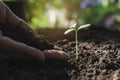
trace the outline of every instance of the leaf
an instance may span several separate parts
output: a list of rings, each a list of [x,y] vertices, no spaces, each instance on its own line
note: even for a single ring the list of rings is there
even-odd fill
[[[81,25],[78,29],[78,30],[84,28],[88,27],[92,24],[84,24],[86,25]]]
[[[72,25],[68,28],[71,29],[72,29],[76,27],[77,23],[76,23]]]
[[[73,29],[69,29],[65,31],[64,34],[68,34],[70,32],[75,30]]]

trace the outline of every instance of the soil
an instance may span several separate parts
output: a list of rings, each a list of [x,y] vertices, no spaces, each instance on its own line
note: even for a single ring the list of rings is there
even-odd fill
[[[75,48],[74,35],[72,32],[70,35],[64,36],[59,40],[54,43],[55,44],[59,46],[71,56],[70,60],[64,62],[55,60],[47,61],[45,63],[41,63],[29,61],[21,60],[17,60],[5,55],[1,54],[0,63],[0,80],[120,80],[120,32],[112,30],[108,30],[104,28],[94,27],[92,27],[85,30],[81,30],[79,33],[79,58],[77,61],[75,58]],[[63,35],[63,33],[59,33],[59,35],[55,34],[58,36],[51,37],[51,41],[54,37],[57,41],[57,37],[61,35]],[[66,37],[69,40],[62,40]],[[42,30],[37,30],[38,32]],[[64,33],[64,30],[60,31],[62,32],[63,31]],[[0,52],[3,53],[5,52]]]

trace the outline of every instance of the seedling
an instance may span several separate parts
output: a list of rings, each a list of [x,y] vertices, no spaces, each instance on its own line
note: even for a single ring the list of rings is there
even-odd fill
[[[75,32],[75,36],[76,48],[76,60],[78,60],[78,32],[79,30],[90,26],[90,24],[87,24],[79,26],[76,22],[75,24],[69,27],[64,33],[65,34],[67,34],[73,31]]]

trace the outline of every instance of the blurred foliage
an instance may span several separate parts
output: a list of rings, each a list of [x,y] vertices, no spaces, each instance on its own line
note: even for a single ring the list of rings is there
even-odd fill
[[[45,16],[45,9],[44,8],[45,1],[44,0],[40,0],[38,2],[36,2],[37,0],[27,0],[26,4],[25,4],[25,16],[26,16],[26,18],[29,24],[32,26],[32,28],[36,28],[38,27],[41,26],[41,27],[46,26],[47,23],[46,22],[47,21],[47,17]],[[42,25],[42,26],[41,26]]]
[[[25,9],[26,14],[25,14],[28,21],[33,28],[42,27],[51,27],[49,26],[55,27],[62,26],[60,27],[64,26],[60,23],[61,22],[56,20],[56,23],[52,25],[52,24],[49,23],[48,16],[46,16],[46,5],[49,4],[56,9],[61,10],[59,9],[64,9],[65,13],[64,12],[65,16],[65,19],[61,19],[61,20],[65,20],[64,22],[68,24],[66,25],[69,25],[71,21],[75,20],[76,22],[76,20],[80,22],[82,24],[89,23],[99,25],[105,21],[105,19],[109,18],[109,16],[117,14],[119,11],[120,7],[119,3],[120,4],[119,0],[68,0],[70,1],[66,0],[27,0],[26,4]],[[120,22],[120,17],[119,15],[113,20],[117,20],[115,21]]]
[[[35,28],[40,27],[40,28],[47,27],[53,27],[54,25],[49,23],[47,14],[46,10],[47,12],[46,7],[49,7],[49,5],[52,9],[52,5],[51,7],[52,4],[55,8],[60,8],[58,9],[62,8],[62,2],[65,0],[27,0],[26,2],[25,9],[25,13],[26,11],[25,15],[29,24],[33,27],[31,28]]]
[[[117,12],[118,12],[120,8],[119,4],[120,4],[119,2],[116,2],[112,0],[102,0],[104,1],[100,0],[102,1],[101,4],[96,5],[87,7],[81,10],[79,16],[78,20],[79,19],[82,20],[84,22],[89,22],[93,24],[99,24],[107,18],[107,17],[117,14]]]
[[[120,29],[119,25],[120,21],[120,0],[25,0],[24,10],[26,19],[28,23],[32,26],[33,29],[37,28],[52,27],[66,27],[74,21],[78,21],[80,24],[84,24],[88,23],[97,25],[106,26],[108,27],[111,26],[115,28]],[[8,1],[13,1],[11,0],[5,0]],[[51,20],[53,21],[50,21]]]
[[[70,1],[66,0],[26,0],[25,7],[24,5],[25,10],[25,14],[27,21],[32,27],[32,28],[36,28],[41,27],[39,28],[48,27],[52,27],[57,26],[55,27],[62,26],[63,26],[62,23],[64,20],[69,20],[68,15],[70,18],[73,13],[74,15],[74,11],[72,10],[76,10],[75,6],[76,6],[77,3],[78,5],[79,0],[68,0]],[[55,14],[56,17],[55,18],[56,21],[52,24],[50,23],[47,14],[48,16],[47,12],[47,8],[52,10],[52,9],[55,10],[54,13],[55,11],[57,12],[53,14]],[[57,15],[57,13],[61,13],[64,12],[63,14]],[[67,8],[69,12],[70,11],[73,11],[69,13],[68,11],[66,15]],[[65,12],[65,16],[63,15]],[[76,14],[76,11],[75,12]]]

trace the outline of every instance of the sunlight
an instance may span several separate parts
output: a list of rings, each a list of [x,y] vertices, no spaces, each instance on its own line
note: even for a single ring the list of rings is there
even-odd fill
[[[53,28],[54,27],[64,27],[68,26],[68,20],[66,18],[66,10],[64,9],[58,9],[48,3],[46,5],[46,13],[48,20],[49,24],[51,24]]]

